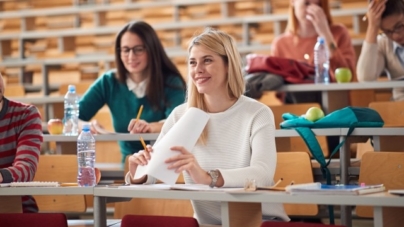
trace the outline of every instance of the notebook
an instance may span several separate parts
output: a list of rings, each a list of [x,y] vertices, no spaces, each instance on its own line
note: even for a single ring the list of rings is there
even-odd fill
[[[364,186],[356,185],[328,185],[317,183],[311,184],[303,184],[299,185],[299,184],[295,185],[287,186],[286,191],[291,194],[305,194],[328,195],[360,195],[373,193],[385,191],[385,188],[383,184],[377,185],[368,185]]]

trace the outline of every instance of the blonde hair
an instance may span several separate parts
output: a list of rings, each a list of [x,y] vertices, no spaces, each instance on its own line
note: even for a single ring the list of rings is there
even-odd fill
[[[192,38],[192,39],[188,47],[188,54],[194,46],[201,46],[221,56],[228,68],[227,79],[227,92],[230,98],[234,98],[238,99],[244,93],[245,85],[241,66],[242,68],[241,58],[236,46],[236,43],[232,37],[226,33],[212,28],[206,28],[202,33]],[[207,112],[206,105],[204,101],[203,94],[199,93],[191,78],[188,78],[187,85],[187,103],[188,107],[195,107]],[[201,143],[205,143],[207,138],[207,128],[205,128],[200,138]]]
[[[289,15],[286,30],[287,31],[291,32],[293,34],[297,34],[298,28],[299,30],[299,25],[298,20],[295,14],[293,4],[290,4],[289,9]],[[320,6],[323,10],[327,19],[329,25],[331,25],[333,23],[329,6],[329,1],[327,0],[320,0]]]

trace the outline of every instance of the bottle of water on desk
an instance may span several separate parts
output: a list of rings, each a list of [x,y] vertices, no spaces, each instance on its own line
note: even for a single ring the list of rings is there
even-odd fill
[[[79,98],[77,94],[76,95],[76,90],[74,85],[69,85],[68,87],[68,91],[65,96],[64,99],[64,124],[63,131],[64,135],[78,135],[78,127],[79,105]]]
[[[314,54],[315,74],[315,83],[318,84],[328,84],[330,80],[329,73],[329,56],[327,48],[325,42],[324,38],[320,37],[318,37],[317,42],[315,45],[314,50]]]
[[[77,184],[82,187],[90,186],[94,186],[96,185],[95,164],[95,139],[90,131],[90,124],[84,124],[81,133],[78,137],[77,142],[77,150],[78,168]]]

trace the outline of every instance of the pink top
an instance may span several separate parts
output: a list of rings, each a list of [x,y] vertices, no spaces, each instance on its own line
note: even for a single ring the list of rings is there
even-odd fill
[[[307,62],[314,65],[314,60],[313,56],[314,52],[314,46],[317,40],[317,36],[305,38],[301,38],[289,32],[285,32],[274,40],[272,44],[272,55],[278,57],[288,58],[296,60],[301,61]],[[337,49],[333,53],[330,59],[330,72],[331,80],[335,82],[334,73],[335,69],[341,67],[345,67],[349,68],[354,75],[356,71],[355,67],[356,65],[356,55],[353,47],[351,41],[348,31],[343,25],[339,24],[335,24],[330,26],[331,32],[337,45]],[[308,60],[305,59],[305,55],[309,56]]]

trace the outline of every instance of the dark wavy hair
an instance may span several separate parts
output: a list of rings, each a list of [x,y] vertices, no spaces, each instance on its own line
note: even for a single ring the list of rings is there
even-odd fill
[[[385,9],[383,13],[382,14],[381,18],[383,19],[389,16],[394,15],[400,14],[404,14],[404,1],[402,0],[388,0],[385,4]]]
[[[136,22],[131,22],[124,26],[117,36],[115,42],[115,59],[117,70],[117,78],[121,83],[125,83],[128,72],[123,63],[120,52],[121,42],[122,36],[127,32],[129,32],[137,35],[142,41],[148,54],[147,65],[144,72],[149,80],[146,90],[146,96],[151,105],[155,109],[162,109],[162,103],[166,104],[166,100],[164,94],[164,87],[171,86],[167,83],[167,79],[171,77],[178,77],[182,82],[182,86],[176,88],[185,90],[186,85],[184,80],[177,68],[167,55],[155,31],[148,23],[141,21],[134,21]]]

